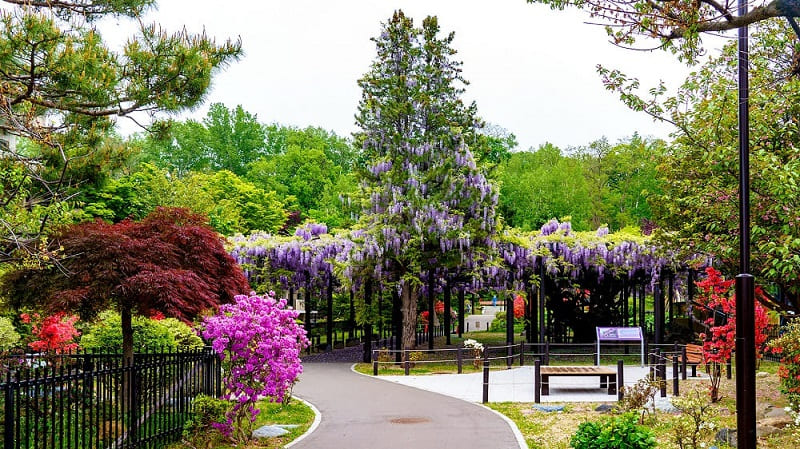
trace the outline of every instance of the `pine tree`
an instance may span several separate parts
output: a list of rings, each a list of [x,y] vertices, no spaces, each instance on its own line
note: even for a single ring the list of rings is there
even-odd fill
[[[363,92],[356,121],[362,130],[356,136],[370,162],[362,174],[362,186],[366,196],[361,224],[364,241],[358,248],[363,252],[364,270],[376,270],[368,276],[388,274],[389,281],[398,284],[404,324],[403,346],[412,347],[418,301],[424,283],[430,288],[445,270],[471,270],[495,228],[496,190],[482,173],[465,141],[465,136],[473,136],[481,122],[475,115],[475,104],[467,106],[460,99],[466,84],[461,75],[461,63],[454,60],[453,33],[441,39],[437,18],[427,17],[420,28],[414,27],[412,20],[398,10],[375,39],[377,54],[369,72],[358,82]]]

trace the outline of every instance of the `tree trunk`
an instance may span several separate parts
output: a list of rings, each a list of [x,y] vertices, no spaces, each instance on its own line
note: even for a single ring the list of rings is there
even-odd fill
[[[415,341],[417,314],[417,304],[419,293],[419,287],[410,285],[406,283],[402,285],[401,296],[401,307],[403,324],[402,345],[403,349],[413,349],[415,345]]]
[[[122,344],[123,356],[123,366],[129,366],[133,365],[133,341],[132,318],[131,308],[123,306],[121,309]]]

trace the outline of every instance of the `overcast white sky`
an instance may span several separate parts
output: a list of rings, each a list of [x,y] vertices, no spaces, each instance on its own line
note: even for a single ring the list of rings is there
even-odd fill
[[[354,117],[360,94],[356,81],[366,72],[376,52],[370,38],[380,33],[380,22],[387,20],[398,7],[418,23],[427,15],[437,15],[443,31],[456,31],[454,45],[463,64],[464,75],[470,82],[465,98],[476,101],[481,116],[487,121],[515,133],[522,149],[550,142],[562,147],[582,145],[606,135],[612,142],[635,132],[665,138],[671,130],[668,126],[654,123],[648,116],[628,110],[614,94],[605,90],[595,69],[599,63],[640,77],[643,86],[654,86],[660,78],[675,86],[690,71],[672,56],[663,52],[642,52],[619,49],[609,43],[602,27],[584,24],[588,17],[577,11],[552,11],[545,6],[528,4],[523,0],[341,0],[333,1],[311,0],[160,0],[159,9],[150,16],[169,30],[176,30],[185,25],[190,32],[203,31],[218,39],[241,37],[246,55],[217,76],[205,106],[191,115],[202,118],[211,102],[221,102],[229,106],[240,104],[263,121],[299,126],[319,126],[347,136],[355,130]]]

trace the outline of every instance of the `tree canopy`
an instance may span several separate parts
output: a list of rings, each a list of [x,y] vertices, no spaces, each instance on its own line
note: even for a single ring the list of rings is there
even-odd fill
[[[51,237],[64,254],[69,254],[59,266],[35,267],[6,273],[2,279],[2,286],[16,306],[25,305],[43,307],[56,311],[66,310],[78,312],[88,318],[110,307],[122,315],[123,347],[127,356],[131,355],[133,346],[131,320],[133,314],[149,316],[157,312],[184,320],[190,320],[205,311],[232,300],[235,295],[248,291],[249,287],[241,269],[226,251],[219,236],[208,226],[204,218],[181,209],[159,208],[139,222],[128,220],[113,224],[99,220],[66,227]]]
[[[36,240],[47,228],[47,221],[62,212],[68,188],[82,182],[82,178],[66,176],[72,166],[92,157],[96,150],[103,146],[116,117],[129,115],[135,112],[177,112],[198,105],[209,87],[213,73],[239,57],[240,43],[227,41],[219,45],[204,35],[193,35],[183,31],[172,34],[142,20],[142,14],[156,4],[151,0],[111,1],[27,1],[3,0],[8,6],[0,12],[0,131],[9,135],[31,139],[41,151],[27,152],[4,146],[0,151],[5,164],[13,166],[17,182],[2,191],[8,200],[0,212],[1,231],[0,260],[19,260],[27,254],[37,255],[41,249]],[[120,50],[104,42],[97,25],[106,17],[129,20],[139,27]],[[38,210],[42,213],[19,214]]]

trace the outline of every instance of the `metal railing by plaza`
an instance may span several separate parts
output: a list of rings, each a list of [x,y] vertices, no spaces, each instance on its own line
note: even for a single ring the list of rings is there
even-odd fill
[[[464,373],[466,367],[471,371],[481,370],[483,374],[483,402],[487,402],[489,393],[489,378],[491,369],[508,369],[515,365],[522,366],[538,364],[543,366],[552,365],[594,365],[597,359],[596,344],[552,343],[519,343],[511,345],[487,346],[479,353],[470,348],[460,347],[453,348],[400,350],[380,349],[374,350],[372,356],[372,367],[373,375],[378,375],[381,367],[393,366],[402,368],[405,375],[409,375],[412,369],[417,367],[450,365],[455,366],[458,374]],[[680,379],[687,380],[687,361],[685,345],[673,344],[651,345],[646,350],[646,365],[649,369],[649,376],[652,381],[657,382],[662,398],[667,396],[667,388],[671,383],[673,396],[680,395]],[[640,366],[639,343],[627,345],[623,344],[608,345],[615,349],[601,353],[601,360],[607,365],[617,366],[620,379],[625,364]],[[620,400],[625,390],[618,388]],[[672,369],[671,377],[667,378],[669,365]],[[730,374],[730,362],[727,370]],[[623,381],[619,380],[621,387]]]
[[[185,421],[192,410],[192,399],[199,394],[219,396],[222,388],[220,360],[209,348],[203,350],[179,352],[152,350],[135,354],[133,364],[124,366],[122,354],[113,352],[84,352],[47,356],[32,354],[5,357],[1,360],[4,373],[0,382],[0,405],[2,436],[4,449],[82,449],[95,448],[114,449],[161,448],[180,439]]]

